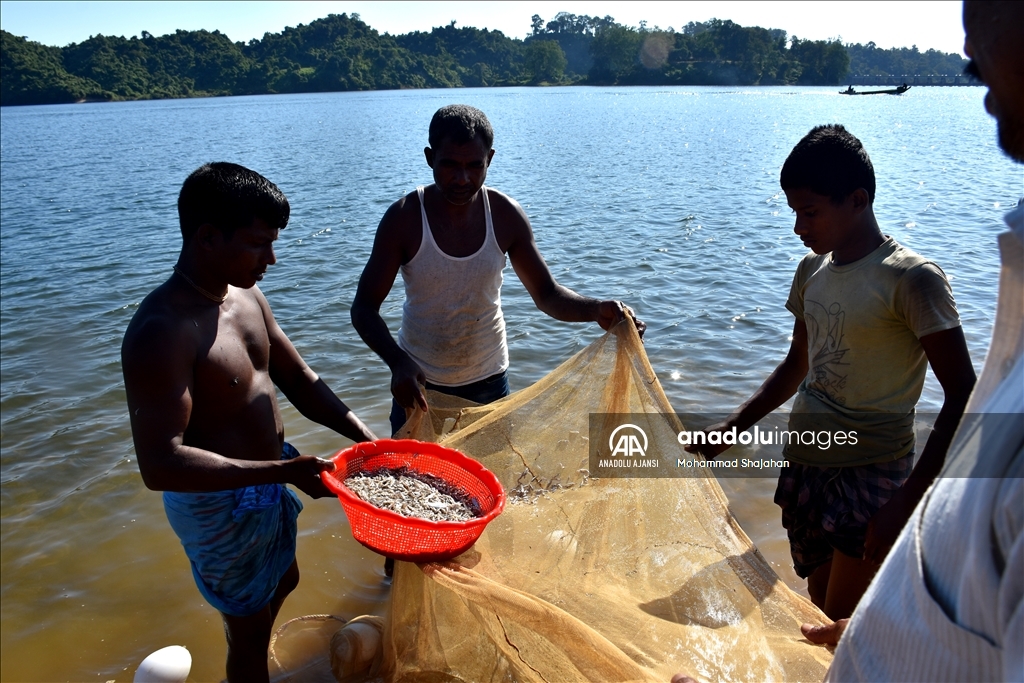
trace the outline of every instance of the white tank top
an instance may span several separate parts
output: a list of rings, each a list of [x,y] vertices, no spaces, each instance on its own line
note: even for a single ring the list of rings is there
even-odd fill
[[[434,240],[424,207],[424,187],[417,188],[422,224],[420,246],[411,260],[401,267],[405,290],[402,325],[398,334],[398,344],[420,365],[429,381],[442,386],[460,386],[481,380],[508,369],[508,354],[500,296],[506,257],[495,238],[487,188],[481,188],[484,205],[486,232],[482,246],[476,253],[465,257],[453,257],[443,252]]]

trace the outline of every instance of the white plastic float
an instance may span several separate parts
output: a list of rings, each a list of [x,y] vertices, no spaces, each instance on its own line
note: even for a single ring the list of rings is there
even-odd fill
[[[185,683],[190,672],[192,661],[191,655],[185,647],[175,645],[162,648],[149,655],[141,662],[134,676],[133,683]]]

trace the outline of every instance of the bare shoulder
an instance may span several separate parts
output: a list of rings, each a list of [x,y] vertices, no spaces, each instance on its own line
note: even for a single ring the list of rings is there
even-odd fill
[[[138,365],[145,367],[162,359],[170,361],[194,354],[200,336],[202,316],[196,315],[181,305],[172,287],[166,281],[144,299],[129,324],[124,336],[121,351],[126,376]]]
[[[505,219],[518,218],[524,220],[528,223],[527,215],[521,205],[513,198],[493,188],[488,187],[487,190],[492,213],[495,218],[501,218]]]
[[[421,224],[420,204],[417,194],[414,190],[393,203],[385,213],[378,226],[374,246],[374,252],[388,251],[399,254],[401,263],[406,263],[415,253],[419,246],[421,235]]]
[[[496,238],[502,250],[507,252],[518,242],[522,240],[532,240],[532,228],[526,212],[516,200],[498,190],[488,187],[487,189]]]
[[[417,193],[413,191],[394,202],[385,213],[381,221],[378,231],[385,230],[392,232],[407,232],[414,228],[418,232],[421,222],[420,203]]]
[[[270,306],[268,301],[258,285],[255,285],[248,289],[236,288],[232,288],[232,293],[244,301],[248,301],[254,303],[258,306],[266,313],[270,313]]]
[[[251,305],[251,313],[247,310],[243,310],[243,316],[250,316],[254,319],[248,322],[257,326],[262,322],[268,334],[272,337],[278,335],[285,336],[276,321],[267,298],[258,286],[254,286],[248,289],[236,289],[232,290],[239,298],[241,303]]]

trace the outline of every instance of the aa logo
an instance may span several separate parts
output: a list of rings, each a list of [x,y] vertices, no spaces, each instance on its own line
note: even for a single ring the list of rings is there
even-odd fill
[[[612,450],[611,456],[635,457],[644,458],[648,447],[648,439],[646,433],[638,426],[631,424],[623,424],[616,428],[609,437],[609,446]]]

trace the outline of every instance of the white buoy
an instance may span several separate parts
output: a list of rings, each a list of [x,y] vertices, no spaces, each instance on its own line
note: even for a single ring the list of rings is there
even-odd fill
[[[384,621],[381,617],[365,615],[353,619],[332,636],[330,644],[331,668],[336,681],[363,680],[372,667],[383,658],[383,639]]]
[[[186,648],[176,645],[163,648],[152,653],[143,660],[136,671],[133,681],[135,683],[185,683],[191,669],[192,659],[190,654]]]

